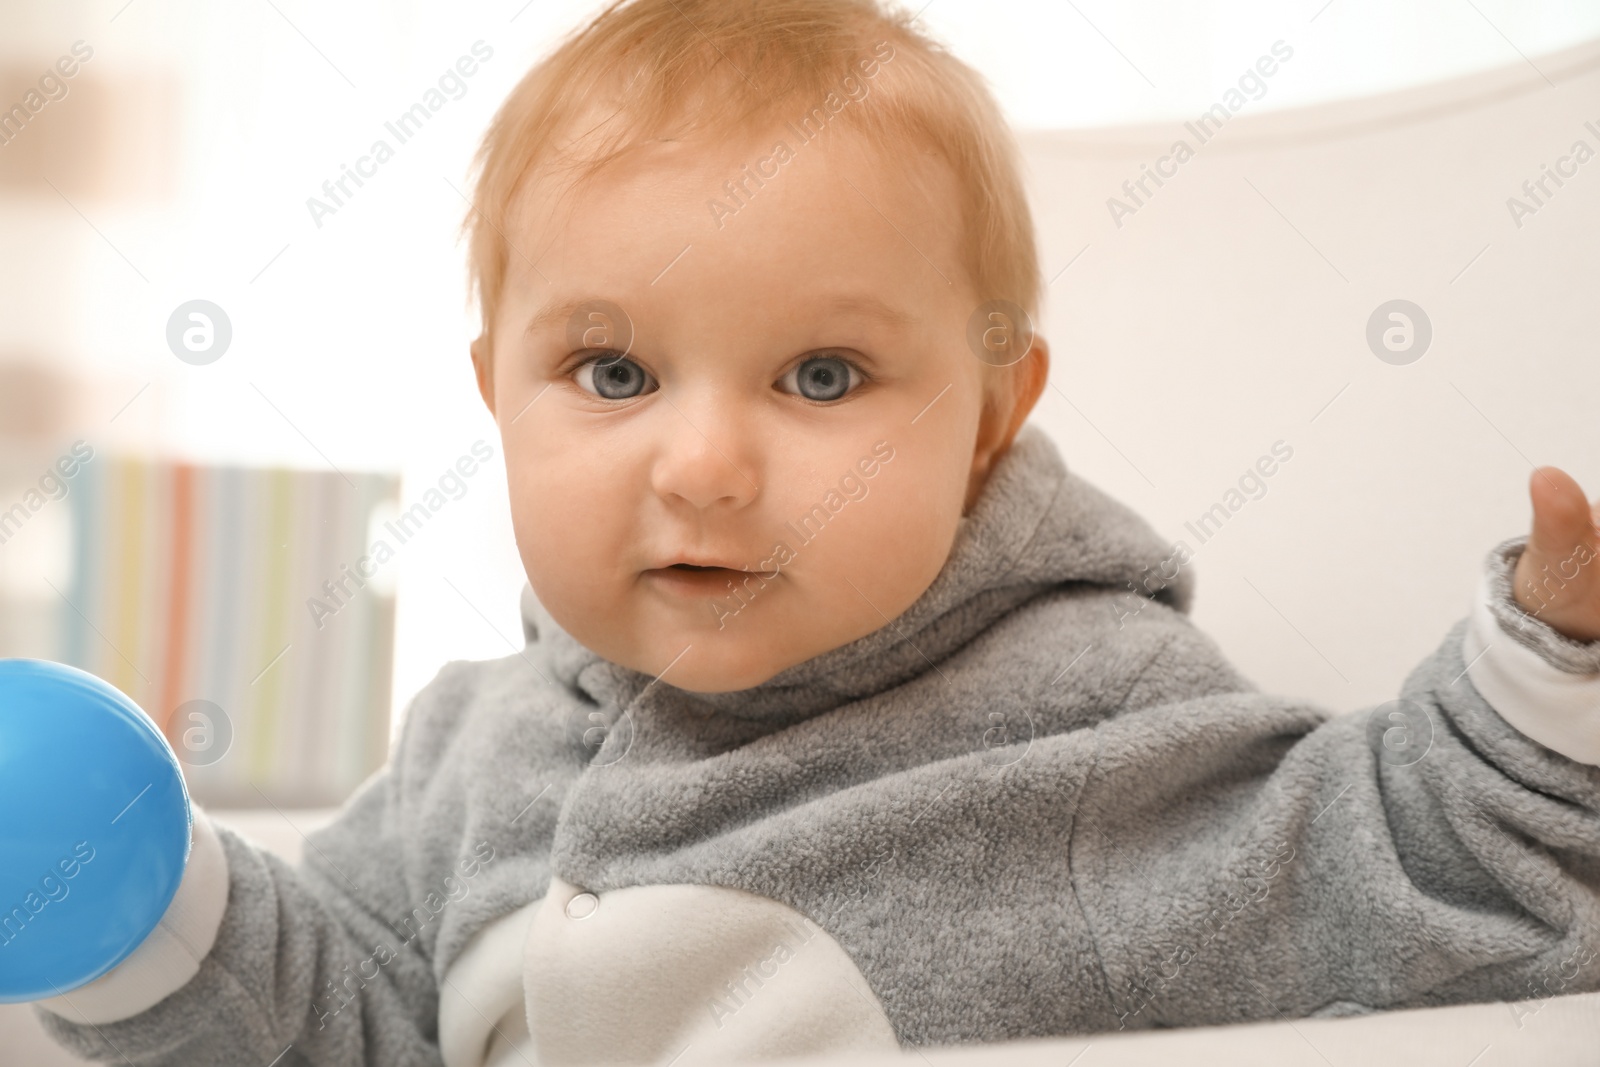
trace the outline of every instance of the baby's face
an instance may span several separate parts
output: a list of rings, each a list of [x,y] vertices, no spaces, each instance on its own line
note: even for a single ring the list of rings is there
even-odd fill
[[[836,127],[833,146],[798,144],[791,130],[736,145],[656,141],[559,204],[548,182],[531,182],[506,233],[512,247],[490,354],[474,348],[479,380],[502,433],[517,542],[532,588],[561,626],[596,654],[684,689],[708,693],[741,689],[886,625],[923,593],[947,559],[960,515],[983,481],[979,438],[983,365],[966,344],[967,320],[978,303],[959,265],[955,182],[944,170],[899,160],[893,168]],[[737,207],[723,184],[755,169],[781,137],[794,157],[762,164],[765,184],[717,225],[710,203]]]

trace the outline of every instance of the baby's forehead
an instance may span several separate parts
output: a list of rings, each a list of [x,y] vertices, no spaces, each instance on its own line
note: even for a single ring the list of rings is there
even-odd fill
[[[804,211],[813,219],[842,215],[854,217],[863,205],[879,213],[879,228],[890,237],[907,225],[955,223],[961,217],[963,198],[956,172],[938,153],[905,138],[892,141],[868,136],[840,123],[807,140],[791,123],[765,123],[746,129],[641,137],[601,157],[561,161],[531,168],[517,192],[518,206],[553,220],[575,212],[591,222],[595,216],[619,212],[625,204],[647,201],[666,207],[689,208],[703,236],[726,231],[745,210],[761,206],[766,212]]]
[[[509,238],[529,251],[509,256],[509,273],[563,290],[562,280],[609,281],[613,291],[640,286],[672,291],[682,286],[716,287],[725,292],[759,291],[761,301],[803,294],[847,312],[874,313],[886,320],[914,315],[931,300],[950,297],[961,277],[961,210],[953,174],[933,156],[875,146],[844,130],[805,143],[781,125],[733,136],[661,139],[638,142],[600,167],[530,173]]]

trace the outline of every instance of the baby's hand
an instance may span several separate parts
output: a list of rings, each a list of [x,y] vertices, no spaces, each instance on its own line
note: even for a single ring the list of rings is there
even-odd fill
[[[1531,534],[1513,575],[1513,589],[1517,601],[1525,611],[1539,618],[1564,635],[1580,642],[1600,639],[1600,528],[1600,500],[1591,506],[1581,488],[1572,477],[1556,467],[1537,468],[1529,481],[1534,514]]]

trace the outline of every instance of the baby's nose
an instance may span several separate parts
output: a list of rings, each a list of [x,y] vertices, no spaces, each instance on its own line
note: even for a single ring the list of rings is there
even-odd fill
[[[744,432],[729,425],[729,420],[701,411],[685,410],[685,404],[671,404],[672,413],[664,430],[652,471],[652,485],[662,498],[680,498],[699,510],[719,505],[740,509],[752,502],[759,493],[752,446],[746,442]]]

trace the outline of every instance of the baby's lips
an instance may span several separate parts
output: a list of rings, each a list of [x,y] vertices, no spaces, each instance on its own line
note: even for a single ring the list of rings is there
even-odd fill
[[[728,556],[715,556],[685,552],[670,555],[655,562],[648,570],[663,570],[680,565],[702,569],[716,568],[743,572],[749,569],[737,563],[730,562]]]

